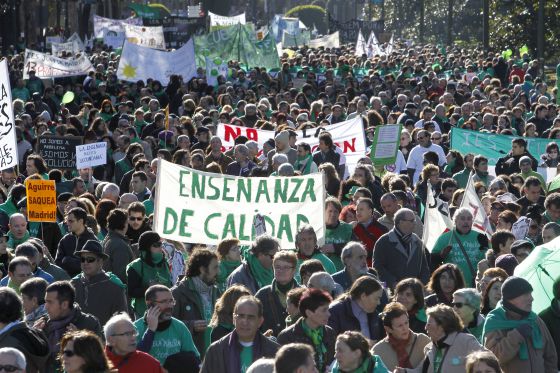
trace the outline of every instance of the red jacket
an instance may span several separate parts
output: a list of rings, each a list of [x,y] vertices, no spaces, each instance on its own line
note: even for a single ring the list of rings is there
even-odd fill
[[[164,372],[158,360],[157,360],[148,354],[137,350],[126,356],[120,356],[113,353],[108,346],[105,350],[108,358],[112,363],[115,369],[118,369],[118,373],[162,373]]]
[[[371,267],[372,265],[372,255],[374,246],[377,240],[384,234],[388,232],[387,228],[376,220],[374,219],[366,228],[361,223],[357,223],[353,230],[353,232],[355,235],[366,248],[367,254],[367,258],[368,266]]]

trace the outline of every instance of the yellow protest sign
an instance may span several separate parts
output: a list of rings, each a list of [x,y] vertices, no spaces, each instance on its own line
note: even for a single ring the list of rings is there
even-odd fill
[[[56,198],[56,188],[54,180],[26,180],[27,202],[27,208],[28,220],[31,222],[56,222],[56,211],[57,207]]]

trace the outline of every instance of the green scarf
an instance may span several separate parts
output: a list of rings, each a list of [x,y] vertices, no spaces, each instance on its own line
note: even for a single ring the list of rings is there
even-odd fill
[[[268,269],[264,268],[257,258],[253,254],[248,252],[246,255],[247,262],[259,289],[263,287],[271,284],[274,278],[274,274],[272,269]]]
[[[543,349],[543,340],[540,328],[537,322],[537,314],[532,311],[526,319],[514,320],[507,319],[506,315],[506,311],[501,300],[499,301],[495,309],[491,311],[486,318],[482,334],[484,340],[487,333],[497,330],[510,329],[514,329],[523,324],[529,324],[532,329],[532,341],[534,349]],[[520,360],[528,360],[528,350],[526,342],[525,340],[521,345],[519,351],[519,356]]]
[[[25,242],[30,239],[30,234],[27,230],[25,234],[21,239],[16,239],[11,231],[9,231],[8,234],[8,241],[7,246],[14,249],[20,244]]]
[[[312,154],[307,154],[309,155],[301,157],[299,156],[297,157],[297,161],[295,162],[294,167],[296,170],[300,170],[302,173],[302,175],[307,175],[310,173],[311,169],[311,164],[313,161]]]
[[[316,329],[311,329],[306,323],[304,318],[302,316],[301,321],[301,325],[304,332],[306,336],[307,336],[311,339],[316,355],[318,365],[317,367],[320,372],[324,370],[323,368],[324,362],[324,357],[327,351],[326,347],[323,342],[323,326]]]
[[[225,283],[227,279],[228,276],[240,265],[241,265],[241,261],[235,261],[221,260],[219,264],[219,273],[217,277],[217,283]]]
[[[366,358],[359,367],[354,370],[350,372],[343,372],[346,373],[375,373],[390,372],[386,368],[381,362],[377,355],[373,355]],[[337,360],[335,363],[330,373],[344,373],[340,370]]]

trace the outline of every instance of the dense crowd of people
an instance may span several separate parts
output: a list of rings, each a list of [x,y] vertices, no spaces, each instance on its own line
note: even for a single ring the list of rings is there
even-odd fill
[[[242,373],[259,372],[298,373],[465,372],[557,372],[560,367],[560,277],[554,284],[550,306],[538,315],[533,311],[533,283],[514,275],[514,268],[529,257],[536,246],[553,241],[560,233],[560,192],[536,171],[539,166],[557,168],[559,161],[560,118],[555,99],[557,92],[549,89],[538,71],[542,67],[525,56],[509,59],[479,50],[396,44],[389,56],[356,56],[352,44],[340,48],[298,49],[281,55],[282,67],[278,73],[229,61],[229,75],[215,87],[207,85],[203,69],[189,82],[173,74],[167,83],[153,80],[126,83],[115,78],[119,55],[98,44],[86,53],[96,68],[85,77],[58,78],[51,85],[29,70],[29,79],[23,80],[23,54],[7,55],[16,125],[19,167],[0,171],[0,369],[9,372],[164,372]],[[295,247],[285,247],[270,234],[259,235],[250,246],[241,245],[237,237],[224,238],[217,246],[168,240],[152,229],[158,190],[157,170],[161,159],[198,170],[243,177],[288,177],[324,172],[326,192],[324,210],[326,231],[323,243],[311,225],[296,226]],[[368,146],[378,126],[402,124],[398,154],[394,165],[379,166],[367,153],[352,168],[329,131],[317,132],[319,147],[298,141],[297,130],[319,128],[361,116]],[[84,144],[106,142],[108,164],[84,169],[50,169],[38,150],[39,136],[82,136]],[[451,128],[515,136],[490,174],[489,160],[475,147],[463,155],[450,145]],[[28,222],[25,182],[29,179],[55,180],[57,191],[57,222]],[[448,204],[453,227],[428,248],[422,239],[429,195]],[[226,149],[216,130],[221,123],[274,131],[275,136],[262,145],[241,135],[232,149]],[[473,225],[473,209],[461,206],[470,177],[492,228],[484,232]],[[529,152],[527,138],[550,138],[545,154],[535,156]],[[512,234],[512,225],[525,215],[531,223],[523,238]],[[66,92],[73,92],[73,99],[62,101]]]

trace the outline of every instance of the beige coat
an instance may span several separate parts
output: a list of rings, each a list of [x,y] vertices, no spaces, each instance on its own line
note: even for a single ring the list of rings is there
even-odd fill
[[[537,320],[542,335],[543,343],[543,349],[536,350],[532,345],[532,342],[528,343],[528,350],[529,358],[526,360],[520,360],[518,354],[521,343],[524,341],[524,337],[515,329],[507,330],[496,330],[486,334],[485,347],[494,353],[499,360],[504,372],[511,373],[554,373],[558,372],[557,365],[557,355],[554,342],[545,324],[539,317]]]
[[[441,368],[438,372],[434,372],[434,361],[436,350],[432,342],[426,345],[424,352],[429,361],[429,365],[426,371],[428,373],[466,373],[465,364],[466,358],[470,353],[475,351],[484,350],[484,347],[480,345],[475,337],[470,334],[453,332],[449,334],[447,338],[443,341],[449,346],[446,352],[444,352],[445,356],[442,363]],[[407,373],[418,373],[423,372],[424,361],[422,361],[413,369],[406,369]]]
[[[412,332],[413,337],[407,346],[407,350],[409,353],[409,358],[412,366],[418,366],[424,359],[424,349],[426,345],[430,343],[430,339],[426,334]],[[396,352],[389,343],[388,336],[373,346],[372,350],[372,354],[378,355],[389,370],[392,371],[398,366],[398,360]]]

